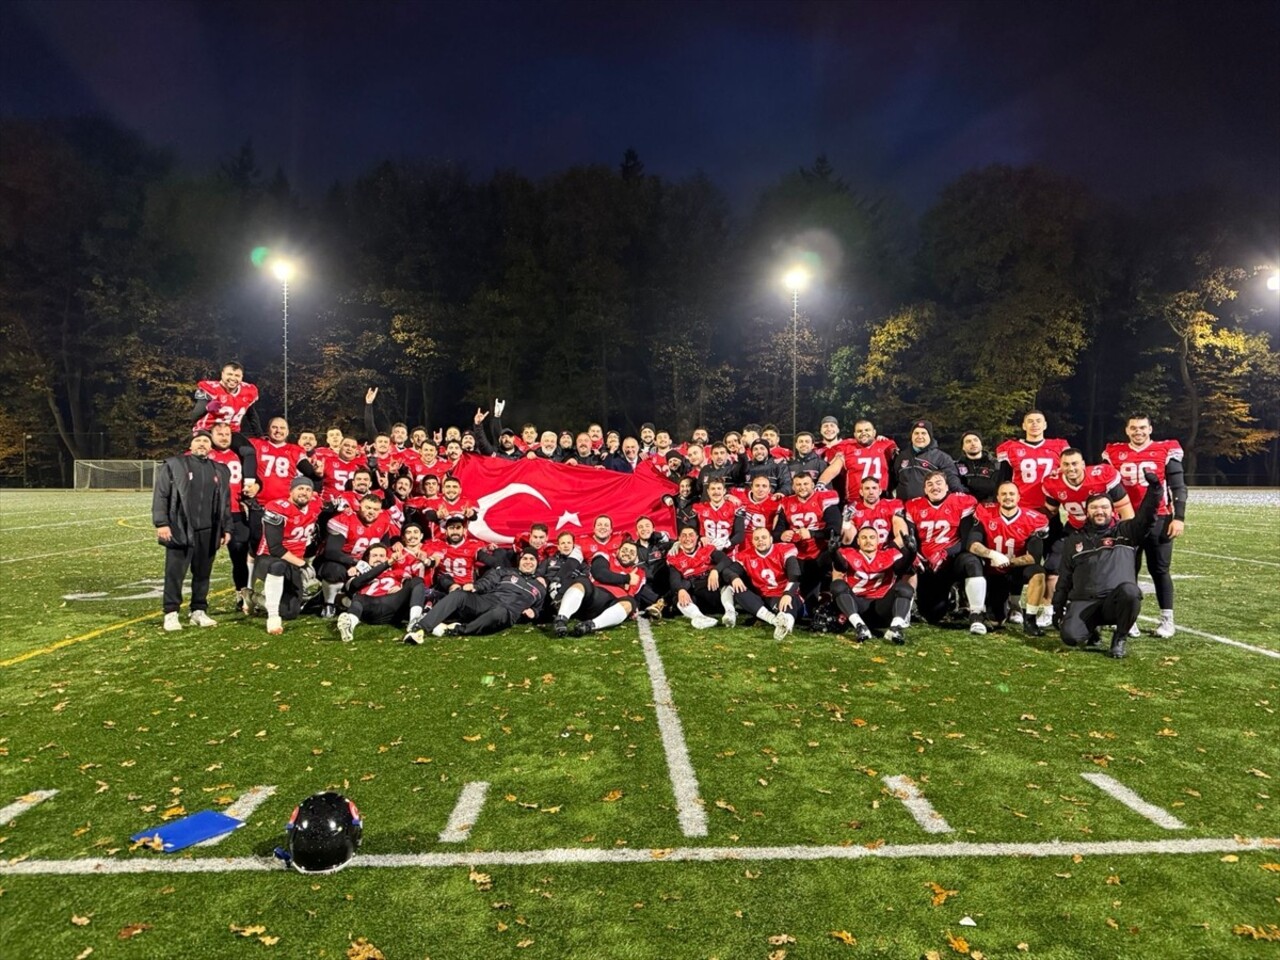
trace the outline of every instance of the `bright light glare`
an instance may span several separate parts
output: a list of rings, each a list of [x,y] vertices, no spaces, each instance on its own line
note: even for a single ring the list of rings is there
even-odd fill
[[[1275,271],[1267,280],[1267,289],[1274,292],[1280,291],[1280,271]]]
[[[279,259],[274,261],[271,266],[272,271],[276,278],[282,282],[287,282],[293,277],[295,270],[294,265],[288,260]]]
[[[802,267],[795,267],[788,271],[783,277],[783,281],[787,288],[793,291],[798,291],[804,289],[810,279],[810,275],[808,271]]]

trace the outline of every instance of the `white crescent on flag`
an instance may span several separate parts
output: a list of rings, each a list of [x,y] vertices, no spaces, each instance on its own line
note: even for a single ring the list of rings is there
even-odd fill
[[[521,494],[533,496],[550,509],[550,504],[540,491],[530,485],[522,483],[512,483],[504,486],[498,490],[480,497],[477,501],[478,510],[476,517],[469,523],[469,531],[472,535],[493,543],[507,545],[514,543],[514,537],[500,534],[492,530],[484,519],[488,509],[509,498]]]

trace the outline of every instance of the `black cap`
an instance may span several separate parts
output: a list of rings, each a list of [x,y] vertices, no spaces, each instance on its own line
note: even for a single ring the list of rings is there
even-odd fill
[[[766,441],[762,439],[757,439],[751,443],[751,450],[758,446],[762,446],[767,450],[771,450],[770,444]]]
[[[969,436],[976,436],[982,442],[982,435],[976,430],[970,429],[963,432],[961,439],[962,443]],[[926,423],[926,421],[921,421],[921,423]]]
[[[820,425],[824,425],[830,423],[839,426],[838,418],[834,416],[828,415],[821,419]]]
[[[934,433],[933,425],[930,421],[923,419],[913,421],[912,430],[920,428],[925,429],[929,434],[931,438]]]
[[[655,430],[654,424],[650,422],[646,422],[641,424],[639,429],[642,431],[646,429]]]
[[[526,546],[517,552],[517,559],[526,555],[534,557],[536,559],[540,559],[537,551],[530,546]]]
[[[467,522],[465,517],[461,514],[450,514],[445,521],[445,526],[448,526],[456,524],[461,524],[465,526]]]
[[[504,428],[500,431],[499,436],[514,436],[516,432],[510,428]]]
[[[314,490],[315,486],[312,480],[305,476],[300,475],[293,478],[290,484],[290,491],[296,488],[305,486],[310,489]]]

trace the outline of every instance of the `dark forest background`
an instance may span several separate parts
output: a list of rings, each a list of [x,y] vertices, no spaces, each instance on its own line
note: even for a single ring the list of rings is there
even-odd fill
[[[844,178],[824,159],[785,173],[738,215],[708,175],[673,181],[648,173],[634,150],[615,167],[580,166],[537,180],[503,169],[485,177],[454,166],[392,159],[305,202],[279,172],[263,171],[248,144],[200,179],[179,174],[171,156],[105,119],[0,122],[0,483],[67,485],[74,458],[151,458],[182,448],[193,384],[236,358],[263,393],[262,416],[280,412],[282,369],[280,284],[249,260],[262,245],[299,261],[302,272],[290,287],[289,396],[293,430],[338,425],[359,435],[365,387],[378,384],[380,418],[434,426],[469,423],[476,406],[507,399],[506,423],[577,429],[594,419],[627,432],[649,419],[683,437],[697,424],[718,433],[752,420],[792,427],[792,304],[780,275],[799,259],[816,273],[798,304],[799,425],[812,429],[823,414],[874,417],[882,432],[901,438],[911,418],[928,416],[948,449],[971,427],[995,441],[1012,434],[1029,405],[1046,410],[1052,435],[1068,437],[1093,461],[1130,411],[1149,411],[1158,435],[1181,438],[1195,483],[1280,483],[1280,299],[1265,283],[1274,274],[1280,198],[1256,186],[1109,202],[1047,169],[992,166],[958,176],[921,216]]]

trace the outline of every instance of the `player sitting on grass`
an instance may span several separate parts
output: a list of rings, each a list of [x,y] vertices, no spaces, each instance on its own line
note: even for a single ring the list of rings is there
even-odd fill
[[[347,611],[337,617],[337,626],[340,639],[346,642],[352,641],[357,624],[363,623],[376,624],[410,623],[422,615],[426,592],[424,583],[425,563],[400,549],[397,556],[383,544],[375,543],[367,549],[362,561],[350,568],[352,575],[345,588],[351,600]]]
[[[576,617],[579,621],[574,628],[574,635],[579,636],[624,623],[634,612],[636,608],[635,596],[645,585],[645,573],[638,563],[638,552],[634,542],[627,540],[622,542],[615,553],[598,552],[589,564],[590,581],[580,580],[569,585],[564,591],[553,627],[556,637],[567,636],[569,620]]]
[[[732,590],[737,608],[775,628],[774,639],[780,641],[794,630],[795,612],[799,605],[799,585],[801,570],[796,547],[790,543],[775,543],[771,532],[764,528],[755,528],[751,536],[751,549],[739,554],[736,561],[725,566],[720,579]]]
[[[731,587],[721,587],[719,569],[727,560],[723,552],[705,541],[700,543],[697,529],[687,525],[680,531],[677,544],[668,552],[667,559],[675,605],[682,615],[688,617],[693,627],[700,630],[715,626],[717,622],[712,612],[723,615],[724,625],[731,627],[737,622]]]
[[[878,629],[884,628],[884,638],[895,644],[905,644],[914,590],[908,579],[916,554],[914,539],[908,536],[901,551],[891,543],[882,547],[878,528],[868,522],[857,530],[854,544],[832,544],[833,579],[831,592],[837,606],[853,627],[856,641],[863,642],[873,637],[868,621]]]

